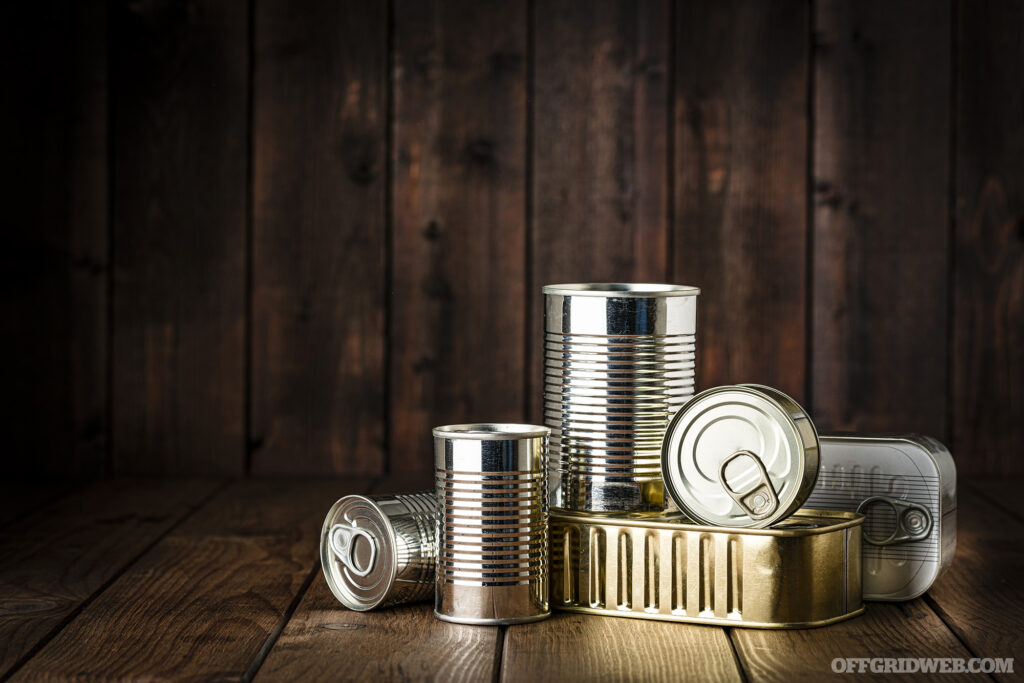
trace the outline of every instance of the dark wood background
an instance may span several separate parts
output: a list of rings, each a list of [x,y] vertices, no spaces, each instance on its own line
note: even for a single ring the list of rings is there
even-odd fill
[[[919,430],[949,442],[961,473],[1024,474],[1024,5],[1014,0],[831,0],[577,1],[207,2],[67,2],[0,5],[3,188],[2,320],[4,472],[26,474],[381,474],[430,469],[431,425],[457,421],[539,419],[542,284],[571,281],[667,281],[699,285],[698,387],[747,381],[776,385],[809,407],[820,430]]]

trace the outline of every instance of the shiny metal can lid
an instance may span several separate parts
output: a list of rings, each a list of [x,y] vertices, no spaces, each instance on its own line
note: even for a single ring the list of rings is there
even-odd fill
[[[337,501],[329,511],[322,528],[320,549],[323,572],[331,590],[338,600],[348,608],[359,611],[369,610],[382,604],[395,582],[397,571],[397,544],[395,530],[388,517],[372,499],[358,495],[349,495]]]
[[[809,417],[792,398],[772,388],[756,385],[737,385],[713,388],[696,395],[675,415],[668,428],[662,446],[662,468],[667,492],[682,512],[696,522],[714,526],[764,528],[787,517],[799,508],[810,494],[817,478],[819,451],[818,435]]]

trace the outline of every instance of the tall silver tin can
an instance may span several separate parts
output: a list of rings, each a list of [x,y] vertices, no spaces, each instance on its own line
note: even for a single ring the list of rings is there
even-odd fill
[[[436,501],[433,491],[420,493],[370,496],[352,495],[342,498],[333,505],[326,518],[322,530],[320,548],[322,567],[327,583],[335,597],[348,608],[360,611],[429,599],[433,592],[435,565]]]
[[[661,511],[667,507],[660,467],[660,446],[671,417],[694,394],[696,311],[698,287],[661,284],[593,283],[545,286],[544,422],[552,431],[547,464],[549,503],[554,508],[583,512]]]
[[[470,624],[512,624],[539,620],[549,616],[548,579],[548,515],[543,465],[548,429],[541,426],[514,424],[466,424],[434,428],[436,493],[440,515],[435,595],[435,615],[442,620]]]
[[[952,562],[956,543],[956,473],[953,459],[946,447],[934,438],[913,434],[900,435],[828,435],[820,437],[820,470],[817,483],[807,501],[807,506],[861,512],[866,515],[863,533],[863,591],[865,600],[898,601],[913,599],[923,594]]]

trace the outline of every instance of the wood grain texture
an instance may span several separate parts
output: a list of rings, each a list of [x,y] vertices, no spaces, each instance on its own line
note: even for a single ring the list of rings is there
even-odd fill
[[[96,484],[56,502],[0,531],[0,643],[0,677],[5,676],[18,661],[40,644],[91,597],[216,489],[213,482],[165,480],[119,480]]]
[[[395,3],[393,198],[394,233],[391,274],[391,433],[389,467],[391,471],[433,471],[431,427],[444,424],[472,422],[521,422],[524,397],[526,262],[526,93],[527,2],[412,0]]]
[[[968,658],[972,655],[957,639],[953,633],[922,599],[903,603],[868,603],[864,614],[851,620],[820,628],[785,631],[749,629],[732,629],[731,636],[740,661],[750,681],[814,681],[826,679],[849,680],[849,674],[832,672],[833,658],[898,658],[905,657]],[[947,674],[922,675],[916,674],[914,680],[947,680]],[[890,679],[899,679],[907,676],[893,675]]]
[[[320,526],[329,507],[338,497],[353,490],[365,490],[369,482],[359,480],[304,482],[241,481],[224,490],[138,560],[87,607],[20,670],[14,680],[61,676],[69,670],[84,678],[181,679],[238,679],[250,668],[279,625],[303,583],[317,565]]]
[[[948,1],[854,2],[823,0],[816,5],[813,193],[814,227],[812,362],[813,410],[816,426],[823,431],[911,431],[945,437],[947,406],[949,217],[951,53],[951,13]]]
[[[342,679],[349,681],[405,680],[410,681],[471,681],[492,680],[501,633],[498,627],[472,626],[448,623],[435,619],[430,602],[368,612],[356,612],[344,608],[331,593],[322,575],[318,575],[312,587],[256,677],[256,681],[278,681]]]
[[[245,468],[244,432],[247,151],[248,16],[246,4],[205,1],[188,4],[117,2],[113,8],[112,34],[114,170],[113,429],[114,471],[159,474],[180,473],[241,474]]]
[[[720,628],[654,621],[554,612],[551,618],[541,622],[507,627],[501,680],[510,682],[543,680],[572,681],[731,681],[742,680],[726,631]]]
[[[734,0],[727,2],[680,3],[675,10],[675,208],[673,278],[702,288],[698,306],[697,389],[740,382],[757,382],[777,387],[802,402],[805,395],[807,260],[808,59],[809,3],[798,0],[766,3],[755,0]]]
[[[936,581],[927,596],[931,604],[977,657],[1014,657],[1024,650],[1024,589],[1019,578],[1024,575],[1024,520],[1019,514],[1012,516],[979,492],[987,489],[966,484],[959,487],[957,514],[957,545],[953,563],[947,572]],[[998,492],[993,495],[998,500],[1009,501],[1014,511],[1019,509],[1020,492],[1018,487],[1010,498],[1003,498]]]
[[[1024,448],[1024,167],[1020,162],[1024,149],[1024,92],[1020,87],[1020,76],[1024,63],[1024,43],[1019,39],[1024,27],[1024,7],[1013,1],[958,2],[958,41],[956,117],[956,225],[954,243],[954,311],[952,369],[952,447],[961,457],[957,464],[962,473],[1024,474],[1024,461],[1019,456]]]
[[[668,220],[670,202],[668,133],[670,14],[667,0],[578,2],[573,0],[537,3],[532,16],[534,51],[533,81],[532,204],[528,304],[530,339],[530,419],[542,421],[543,285],[570,282],[632,281],[663,282],[669,277]]]
[[[81,2],[13,3],[0,8],[0,82],[6,97],[0,112],[0,151],[4,200],[0,223],[0,355],[7,360],[0,410],[5,417],[5,456],[0,463],[0,473],[58,476],[102,474],[106,464],[106,283],[107,279],[106,68],[104,2],[90,0]]]
[[[387,93],[387,6],[385,2],[349,3],[317,2],[301,6],[281,0],[256,3],[254,95],[254,179],[251,469],[256,473],[378,473],[384,469],[385,375],[385,220]]]

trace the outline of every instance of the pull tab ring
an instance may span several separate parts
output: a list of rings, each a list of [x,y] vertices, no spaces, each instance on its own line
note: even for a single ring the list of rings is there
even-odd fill
[[[764,465],[760,458],[751,451],[740,450],[723,460],[719,469],[720,481],[723,488],[738,505],[749,515],[752,520],[759,520],[769,517],[778,509],[779,503],[778,496],[771,483]],[[758,469],[760,481],[746,491],[738,492],[731,488],[727,481],[725,472],[728,465],[732,462],[743,457],[751,459]]]
[[[878,502],[888,504],[893,510],[896,516],[896,526],[889,536],[881,539],[869,536],[866,529],[862,532],[864,540],[872,545],[885,546],[915,541],[927,538],[932,528],[932,517],[930,511],[923,505],[886,496],[876,495],[865,499],[858,505],[857,512],[862,513],[870,504]]]
[[[359,528],[336,523],[330,530],[330,546],[336,557],[350,572],[359,577],[363,577],[370,573],[376,562],[377,547],[375,539],[371,533]],[[360,566],[355,555],[355,539],[360,536],[366,539],[370,548],[370,556],[365,566]]]

